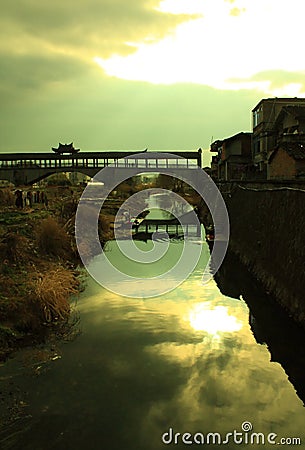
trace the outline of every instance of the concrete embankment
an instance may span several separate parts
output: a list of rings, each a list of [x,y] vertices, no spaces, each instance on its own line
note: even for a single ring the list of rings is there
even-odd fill
[[[305,300],[304,295],[305,275],[304,266],[305,252],[305,212],[304,208],[305,194],[305,183],[222,183],[219,187],[227,206],[230,222],[230,236],[229,249],[237,255],[241,261],[262,284],[269,293],[287,310],[288,314],[305,327]]]

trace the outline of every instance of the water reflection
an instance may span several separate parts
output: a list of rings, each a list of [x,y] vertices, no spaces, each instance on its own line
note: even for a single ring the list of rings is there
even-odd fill
[[[259,286],[244,267],[239,262],[233,254],[228,253],[220,269],[216,275],[215,279],[220,290],[225,295],[229,295],[237,298],[242,297],[249,306],[249,323],[256,340],[258,343],[267,345],[271,355],[271,360],[279,362],[286,372],[291,382],[294,386],[300,398],[305,402],[305,332],[290,319],[288,314],[281,309],[272,297],[268,295]]]
[[[214,336],[220,337],[221,333],[238,331],[242,328],[242,323],[237,320],[235,316],[229,314],[227,306],[217,306],[213,307],[210,302],[196,304],[190,312],[190,323],[193,329],[197,331],[205,331],[210,334]]]
[[[48,371],[34,377],[23,373],[17,360],[12,360],[3,368],[2,376],[11,374],[20,391],[27,393],[27,419],[6,429],[0,440],[3,449],[25,450],[52,449],[95,450],[100,449],[155,450],[164,448],[160,438],[171,426],[175,432],[206,433],[216,431],[223,434],[239,428],[245,420],[251,421],[256,432],[276,433],[280,436],[299,436],[305,439],[303,428],[305,413],[300,401],[280,364],[272,361],[267,346],[257,344],[249,323],[249,309],[243,299],[227,297],[220,292],[214,280],[205,285],[201,283],[202,271],[207,262],[208,252],[203,250],[197,266],[189,278],[173,291],[156,298],[125,298],[106,291],[90,279],[79,303],[83,333],[77,340],[62,348],[62,358],[55,361]],[[172,251],[179,250],[180,243],[170,243]],[[225,448],[236,449],[236,444],[228,444]],[[174,448],[186,448],[182,443]],[[266,444],[263,448],[272,448]]]

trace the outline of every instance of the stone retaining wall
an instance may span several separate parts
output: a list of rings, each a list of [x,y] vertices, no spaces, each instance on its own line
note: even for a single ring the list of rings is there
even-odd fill
[[[303,190],[302,184],[294,187],[268,184],[264,185],[226,183],[219,186],[227,206],[230,220],[230,238],[229,247],[248,268],[251,272],[288,312],[294,319],[305,327],[305,295],[304,291],[305,281],[305,185]],[[206,225],[207,216],[203,206],[202,211],[203,221]]]

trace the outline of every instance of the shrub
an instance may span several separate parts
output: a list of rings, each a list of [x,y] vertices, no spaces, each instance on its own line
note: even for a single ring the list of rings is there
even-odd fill
[[[71,251],[71,246],[70,239],[68,235],[61,225],[52,217],[49,217],[41,222],[36,234],[37,243],[40,251],[48,255],[62,257],[66,255]]]
[[[36,308],[38,308],[39,314],[45,322],[52,322],[55,320],[68,320],[70,313],[70,304],[69,300],[71,295],[77,293],[79,283],[74,274],[62,267],[59,269],[53,269],[44,273],[37,272],[34,276],[31,284],[32,288],[32,300]]]
[[[59,208],[59,214],[62,219],[68,219],[74,216],[76,212],[78,204],[76,198],[72,197],[68,198],[63,201],[61,201]]]
[[[113,227],[110,220],[115,219],[100,213],[98,217],[96,208],[91,205],[83,205],[78,214],[77,234],[78,236],[78,249],[82,255],[82,259],[88,262],[94,256],[100,253],[100,246],[104,246],[105,242],[113,237]],[[72,225],[67,223],[69,227]]]
[[[15,203],[15,198],[13,193],[11,189],[7,188],[1,188],[0,191],[0,206],[13,206]]]
[[[17,263],[26,259],[28,251],[28,240],[24,236],[20,236],[17,232],[10,231],[3,236],[0,241],[0,254],[4,261],[11,263]]]

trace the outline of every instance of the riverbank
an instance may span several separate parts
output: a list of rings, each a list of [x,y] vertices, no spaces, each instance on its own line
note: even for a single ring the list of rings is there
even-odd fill
[[[228,209],[230,224],[230,233],[229,248],[249,270],[255,277],[286,311],[295,321],[305,328],[305,309],[304,294],[305,274],[303,268],[304,263],[305,229],[305,217],[303,205],[305,196],[305,184],[281,183],[249,183],[243,182],[235,183],[229,182],[218,185]],[[203,206],[201,212],[202,221],[206,226],[210,221],[210,216]]]
[[[46,210],[27,209],[19,211],[7,208],[1,211],[2,215],[0,226],[0,251],[1,255],[0,276],[0,359],[4,359],[11,351],[23,345],[36,343],[45,339],[50,332],[62,331],[63,324],[68,325],[71,311],[70,296],[77,293],[80,285],[76,268],[77,264],[70,236],[64,229],[56,217]]]
[[[47,193],[49,201],[47,206],[43,204],[36,204],[22,208],[18,208],[7,201],[1,204],[0,236],[0,360],[4,359],[15,350],[26,345],[33,345],[45,341],[51,335],[61,337],[66,335],[77,320],[76,316],[73,311],[73,303],[82,287],[80,262],[74,236],[74,217],[81,192],[60,188],[52,188]],[[110,218],[103,217],[100,222],[105,240],[110,232]],[[15,199],[7,193],[6,198]]]

